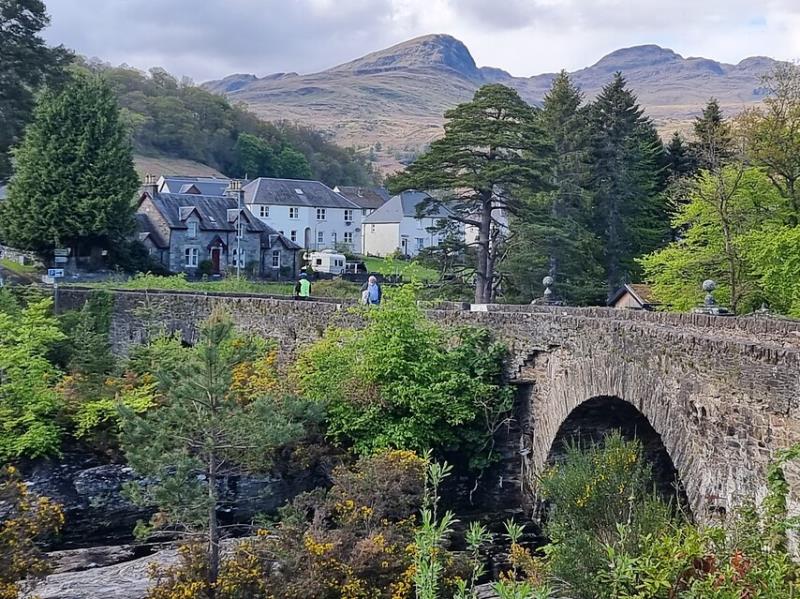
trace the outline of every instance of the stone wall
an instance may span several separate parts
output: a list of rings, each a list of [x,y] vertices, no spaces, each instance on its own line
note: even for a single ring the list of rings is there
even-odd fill
[[[765,468],[775,451],[800,440],[800,322],[787,320],[634,312],[596,308],[554,308],[523,306],[469,306],[444,303],[426,311],[429,317],[447,326],[486,326],[510,348],[509,378],[528,395],[521,403],[506,439],[507,471],[488,485],[496,489],[513,478],[518,490],[523,481],[528,499],[535,493],[535,477],[545,465],[561,425],[575,408],[593,397],[617,397],[638,409],[658,433],[679,474],[695,516],[702,519],[717,511],[730,509],[744,500],[763,497]],[[275,339],[289,352],[320,337],[329,325],[361,327],[362,319],[350,303],[290,301],[285,298],[204,294],[117,292],[115,298],[111,337],[115,350],[123,353],[154,327],[180,332],[189,343],[196,339],[197,325],[218,304],[230,312],[238,327]],[[60,304],[63,308],[80,306],[87,296],[87,290],[63,289]]]

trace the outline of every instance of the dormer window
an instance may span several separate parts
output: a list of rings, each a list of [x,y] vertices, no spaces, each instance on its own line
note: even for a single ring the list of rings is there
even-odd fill
[[[197,238],[198,232],[198,223],[195,221],[191,221],[187,223],[188,230],[186,235],[190,238],[193,239]]]

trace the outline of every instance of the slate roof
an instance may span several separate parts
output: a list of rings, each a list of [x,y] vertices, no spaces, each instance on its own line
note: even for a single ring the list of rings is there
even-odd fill
[[[192,188],[196,189],[199,195],[214,196],[223,196],[231,181],[226,178],[206,177],[163,176],[160,181],[159,191],[166,193],[181,193],[179,194],[193,193]]]
[[[172,229],[187,229],[186,220],[191,214],[197,214],[199,221],[199,229],[205,231],[234,232],[237,209],[237,200],[226,196],[208,196],[193,194],[156,193],[153,197],[148,192],[147,196]],[[243,206],[242,211],[247,221],[246,232],[262,233],[262,244],[269,248],[279,239],[287,249],[300,249],[300,246],[286,238],[254,216]],[[137,222],[146,224],[139,224],[139,232],[152,234],[154,228],[145,214],[137,213]]]
[[[336,186],[334,190],[360,207],[364,209],[375,209],[379,208],[389,200],[389,195],[387,189],[379,187]]]
[[[169,246],[168,242],[162,238],[156,227],[154,227],[147,214],[141,213],[136,213],[135,216],[137,227],[139,241],[144,241],[149,237],[155,246],[164,249],[168,248]]]
[[[363,223],[368,224],[391,223],[398,223],[404,218],[417,218],[417,206],[430,197],[428,193],[416,191],[406,191],[392,197],[383,205],[371,214],[364,218]],[[426,210],[425,217],[436,218],[446,218],[448,214],[446,210],[440,206],[432,207],[432,212]]]
[[[294,206],[317,208],[332,208],[355,209],[360,207],[355,203],[336,192],[319,181],[267,178],[258,178],[244,186],[246,204],[260,204]]]
[[[613,305],[622,298],[625,293],[629,293],[642,307],[660,305],[655,300],[651,287],[645,284],[626,284],[621,287],[612,295],[608,298],[607,305]]]

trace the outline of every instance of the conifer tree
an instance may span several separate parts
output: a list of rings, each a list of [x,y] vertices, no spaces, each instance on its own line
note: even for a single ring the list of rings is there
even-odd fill
[[[524,210],[511,224],[513,239],[507,265],[509,276],[518,293],[527,300],[540,295],[542,278],[546,275],[555,277],[558,296],[572,303],[588,303],[602,299],[602,267],[598,260],[600,249],[596,237],[589,227],[591,220],[591,198],[586,187],[588,176],[588,114],[586,109],[581,107],[583,96],[563,70],[555,79],[545,98],[539,115],[543,127],[553,144],[554,159],[550,173],[552,190],[531,195]]]
[[[79,73],[59,93],[47,92],[41,98],[34,112],[34,119],[27,129],[24,141],[15,154],[17,167],[9,187],[7,200],[0,207],[0,235],[9,244],[48,255],[54,247],[70,247],[75,257],[81,248],[99,247],[108,249],[123,242],[133,231],[133,198],[139,183],[134,167],[128,132],[120,122],[116,100],[110,88],[97,76]]]
[[[551,147],[532,107],[525,103],[513,89],[497,84],[481,86],[471,102],[463,103],[446,113],[445,136],[438,140],[403,173],[389,183],[394,191],[413,189],[441,192],[426,207],[445,205],[450,219],[461,224],[475,227],[478,231],[475,272],[476,276],[475,303],[493,302],[498,281],[496,266],[503,256],[505,227],[501,214],[517,215],[523,206],[522,191],[535,192],[547,188]]]
[[[595,231],[604,247],[604,263],[609,292],[638,277],[639,269],[635,261],[637,257],[654,249],[665,240],[668,232],[668,216],[661,193],[664,183],[664,157],[663,146],[651,121],[644,114],[621,73],[617,73],[591,106],[590,123],[590,187],[592,191]]]
[[[734,153],[734,143],[730,125],[724,116],[718,102],[715,98],[711,98],[703,110],[702,115],[696,118],[693,125],[695,140],[691,146],[699,168],[716,171],[722,168],[732,157]]]
[[[143,415],[121,407],[123,445],[130,465],[148,481],[143,488],[131,487],[132,499],[145,505],[157,505],[161,512],[153,519],[158,523],[201,535],[207,543],[208,585],[212,590],[217,580],[220,560],[220,525],[217,515],[225,500],[224,481],[231,476],[268,467],[275,448],[301,436],[306,422],[311,418],[310,404],[291,399],[280,400],[268,397],[254,397],[236,387],[234,376],[248,371],[248,364],[263,356],[265,349],[254,339],[243,338],[235,333],[231,321],[225,314],[216,312],[202,325],[198,344],[194,348],[185,349],[182,363],[159,374],[166,398],[162,406]]]
[[[11,173],[10,149],[18,140],[29,118],[34,105],[34,94],[42,84],[58,84],[64,76],[63,70],[73,56],[62,47],[48,48],[39,33],[50,23],[44,3],[40,0],[0,0],[0,149],[0,182],[4,181]]]
[[[687,143],[679,132],[675,131],[665,149],[666,162],[668,171],[668,175],[670,179],[674,180],[695,174],[697,171],[696,159]]]

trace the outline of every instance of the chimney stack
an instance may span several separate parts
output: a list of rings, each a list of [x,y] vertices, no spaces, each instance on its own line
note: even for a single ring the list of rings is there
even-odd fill
[[[154,175],[150,174],[146,174],[144,178],[144,182],[142,186],[142,191],[149,194],[152,198],[156,196],[158,192],[158,183],[157,179]]]

